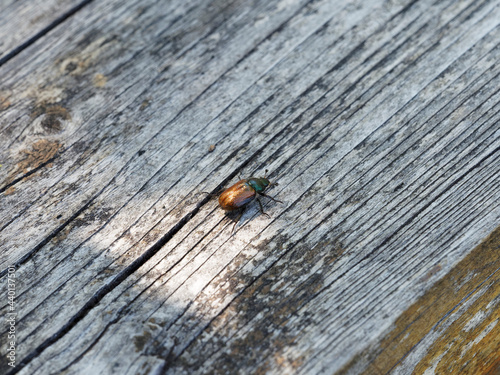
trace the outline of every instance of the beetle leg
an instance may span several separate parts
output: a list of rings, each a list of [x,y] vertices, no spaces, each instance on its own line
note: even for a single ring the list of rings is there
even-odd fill
[[[258,193],[261,195],[274,201],[279,203],[283,203],[283,202],[272,197],[263,193]]]
[[[220,195],[224,190],[224,187],[221,187],[219,188],[213,192],[209,192],[203,191],[198,194],[205,194],[210,198],[214,198],[212,197]]]
[[[231,235],[235,234],[234,233],[234,230],[236,226],[237,222],[238,223],[242,216],[244,212],[244,210],[241,210],[240,214],[238,215],[237,219],[236,219],[231,232],[232,233]]]
[[[224,191],[224,187],[219,187],[218,189],[210,193],[207,191],[201,191],[197,194],[205,194],[211,199],[219,195]]]
[[[256,195],[256,198],[259,204],[261,213],[268,217],[269,219],[270,217],[271,216],[263,211],[263,207],[261,202],[257,197]]]

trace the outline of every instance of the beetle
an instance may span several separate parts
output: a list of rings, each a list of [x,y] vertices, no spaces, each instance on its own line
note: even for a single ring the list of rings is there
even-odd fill
[[[271,183],[266,177],[251,177],[247,179],[242,179],[230,187],[223,191],[218,200],[220,207],[227,212],[231,212],[239,210],[241,211],[233,227],[233,232],[236,225],[243,214],[245,207],[255,200],[259,203],[261,213],[269,217],[271,217],[263,211],[262,204],[259,199],[259,195],[280,203],[282,202],[264,193],[264,191],[270,187],[279,184],[275,183]]]

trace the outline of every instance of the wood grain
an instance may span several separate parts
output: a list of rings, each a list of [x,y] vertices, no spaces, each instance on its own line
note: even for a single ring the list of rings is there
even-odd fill
[[[31,44],[55,27],[78,9],[86,5],[90,1],[74,0],[51,0],[40,2],[36,2],[23,0],[19,1],[4,0],[0,4],[0,65]],[[2,107],[0,96],[0,110]],[[7,93],[2,93],[4,98]]]
[[[500,368],[500,360],[498,356],[500,345],[497,326],[499,318],[499,276],[500,266],[497,254],[500,248],[500,228],[497,228],[490,236],[468,255],[398,318],[393,329],[381,342],[378,348],[359,355],[356,359],[343,373],[355,373],[363,363],[369,361],[369,366],[364,370],[364,374],[384,374],[390,372],[403,374],[408,373],[422,374],[430,368],[437,373],[496,374]],[[442,266],[437,263],[423,278],[428,278],[439,272]]]
[[[483,363],[496,351],[495,289],[493,275],[471,300],[480,302],[472,316],[449,329],[459,317],[446,315],[462,298],[451,297],[429,316],[419,308],[434,303],[437,287],[463,276],[462,294],[477,287],[477,279],[466,276],[479,266],[456,266],[481,251],[474,248],[500,225],[499,37],[500,5],[495,1],[263,1],[192,2],[120,1],[90,3],[2,67],[7,73],[2,79],[10,104],[0,112],[1,203],[1,280],[8,265],[17,264],[18,366],[12,373],[131,373],[337,373],[435,371],[458,352],[467,357],[488,340]],[[212,197],[201,194],[251,175],[263,175],[266,168],[279,184],[268,193],[285,203],[265,202],[269,220],[251,205],[231,237],[231,224]],[[436,321],[445,322],[439,335],[431,332]],[[471,347],[455,337],[465,330]],[[0,315],[9,307],[2,301]],[[0,363],[1,373],[11,369]],[[452,339],[456,347],[445,346]]]

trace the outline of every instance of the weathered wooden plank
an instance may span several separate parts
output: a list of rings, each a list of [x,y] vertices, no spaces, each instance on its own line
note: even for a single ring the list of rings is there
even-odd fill
[[[59,23],[63,18],[72,14],[90,1],[74,0],[50,0],[41,2],[21,1],[3,1],[0,5],[0,61],[3,62],[8,56],[13,54],[25,45],[34,42],[36,38],[49,31]],[[0,108],[6,107],[9,104],[4,100]],[[4,99],[8,93],[2,93]]]
[[[60,245],[63,245],[59,248],[63,251],[62,252],[56,251],[48,251],[51,255],[51,262],[47,263],[46,264],[45,272],[46,271],[53,267],[53,262],[57,262],[58,259],[64,259],[68,259],[67,255],[69,250],[70,252],[74,247],[79,245],[81,240],[78,236],[73,236],[70,241],[76,242],[76,245],[70,246],[66,243]],[[44,277],[48,276],[42,271],[40,267],[40,263],[35,259],[33,263],[30,263],[29,271],[28,272],[33,275],[33,270],[40,275],[39,277],[46,276]],[[126,194],[125,196],[122,191],[119,194],[122,200],[117,200],[106,195],[106,201],[110,203],[113,202],[116,204],[116,209],[120,208],[123,203],[123,198],[125,198],[125,203],[128,198]],[[115,228],[115,238],[120,237],[122,232],[126,229],[129,224],[121,222],[121,228]],[[33,196],[33,190],[36,190],[37,188],[34,182],[30,181],[29,185],[26,184],[24,185],[26,189],[30,189],[26,196]],[[23,243],[23,248],[27,248],[29,244],[26,241],[26,237],[21,238],[13,236],[12,238],[19,243]],[[259,58],[263,51],[258,50],[256,51],[257,57],[252,57],[252,61],[248,62],[245,62],[245,66],[250,66],[254,65],[253,61]],[[75,192],[71,191],[70,193],[71,195],[68,200],[71,204],[75,204],[73,198],[78,199],[82,199]],[[44,226],[43,222],[46,220],[37,220],[37,224],[32,233],[36,237],[35,228],[37,228],[36,232],[40,232],[40,227],[40,225]],[[136,172],[142,170],[144,173],[144,162],[140,162],[140,163],[132,172],[132,176]],[[59,288],[60,284],[59,284],[51,288],[46,288],[44,294],[46,295],[52,293],[52,290]],[[214,93],[210,93],[211,97],[220,96],[221,91],[224,92],[224,87],[219,89]],[[78,257],[73,256],[73,257],[69,258],[73,263],[76,259],[79,265],[80,265],[83,259]],[[77,220],[73,222],[73,226],[78,228],[82,224],[82,220]],[[31,285],[35,285],[37,281],[36,277],[32,278],[31,277],[29,282]],[[57,282],[61,283],[60,276],[62,275],[58,273],[54,273],[53,276],[56,276]],[[306,26],[310,25],[314,25],[314,29],[318,27],[314,24],[315,18],[308,23],[307,22]],[[42,332],[43,337],[49,336],[50,331],[44,329],[43,334]],[[96,218],[100,219],[105,215],[96,215],[92,214],[92,220]],[[59,322],[55,320],[54,325],[54,329],[59,329],[60,327]],[[71,207],[65,207],[69,212],[64,212],[59,215],[71,213],[72,212]],[[67,163],[75,164],[71,154]],[[130,211],[125,213],[118,219],[122,219],[125,217],[129,216]],[[15,203],[23,201],[18,197],[11,201]],[[95,256],[92,252],[87,254],[89,260]],[[283,34],[278,37],[281,39],[287,38],[287,34]],[[47,253],[41,254],[41,260],[47,257]],[[301,39],[305,38],[301,33],[297,33],[298,37]],[[16,191],[22,194],[23,185]],[[164,150],[171,151],[168,149],[170,145],[164,145]],[[47,224],[52,225],[54,224],[53,220],[48,220]],[[87,253],[87,250],[84,246],[81,250],[83,251],[83,254]],[[106,241],[101,245],[105,247],[110,242]],[[109,175],[109,170],[108,170],[100,175]],[[31,300],[30,304],[34,302],[34,306],[38,305],[35,300]],[[40,183],[41,186],[46,185],[44,184],[48,181],[46,180]],[[67,265],[63,267],[66,271],[64,273],[71,269],[71,267],[66,269]],[[265,66],[258,66],[257,69],[265,69]],[[38,324],[36,319],[29,324]],[[168,134],[163,135],[171,138],[171,133],[166,133]],[[58,194],[56,200],[61,199],[61,194]],[[154,175],[155,170],[149,172],[151,176]],[[231,76],[226,79],[230,82],[233,78]],[[205,147],[202,151],[202,155],[206,153]],[[5,246],[7,249],[11,249],[15,250],[15,248]],[[55,173],[60,173],[61,169],[60,167]],[[135,153],[135,151],[131,151],[126,148],[125,149],[129,152]],[[93,226],[96,224],[92,221],[89,223]],[[27,285],[25,290],[29,290],[31,288]],[[110,188],[109,191],[113,192],[115,188]],[[47,203],[42,202],[41,206],[47,205]],[[96,174],[95,168],[93,171],[92,169],[92,174]],[[244,81],[246,77],[244,76],[240,79]],[[103,223],[98,223],[97,229],[99,229],[99,226]],[[34,210],[30,207],[31,211],[32,216]],[[135,211],[135,207],[128,210]],[[105,262],[104,266],[107,266],[109,262]],[[38,319],[41,317],[43,320],[43,315],[39,315]],[[291,25],[294,27],[301,26],[299,25]],[[151,159],[147,160],[148,163],[151,163]],[[175,180],[173,180],[171,184],[175,184]],[[123,137],[126,138],[127,134],[124,134]],[[289,12],[286,8],[283,8],[283,11],[287,10]],[[158,126],[158,121],[157,123],[153,126]],[[81,179],[81,173],[77,172],[80,176]],[[52,196],[51,199],[54,200],[54,196]],[[21,308],[24,309],[24,306],[21,305]],[[103,235],[107,236],[108,232]],[[57,212],[57,213],[61,212],[61,209]],[[235,58],[239,57],[236,54]],[[87,154],[90,151],[86,150]],[[37,268],[32,266],[37,265]],[[64,317],[61,314],[60,318]],[[175,223],[175,216],[173,220]],[[70,289],[74,291],[73,287]],[[91,135],[95,137],[95,134]],[[210,171],[206,172],[210,174]],[[10,232],[14,234],[14,231]],[[54,255],[57,259],[54,258],[53,258]],[[325,16],[320,15],[324,18]],[[173,177],[176,178],[175,174]],[[146,157],[150,155],[145,155]],[[54,217],[54,214],[51,216]],[[19,224],[22,225],[22,222]],[[284,52],[286,53],[286,49]],[[153,220],[155,219],[153,216]],[[41,233],[45,233],[43,231]],[[27,312],[29,313],[29,309]],[[95,179],[99,180],[98,178]],[[118,182],[122,183],[121,181]],[[112,237],[111,240],[112,243]],[[12,252],[15,253],[15,251]],[[82,294],[83,299],[84,298]],[[57,305],[60,306],[60,304]],[[95,12],[98,13],[100,12]],[[279,48],[279,43],[278,46]],[[242,69],[244,68],[239,68]],[[186,124],[181,124],[184,125]],[[101,268],[102,270],[102,265]]]
[[[233,20],[226,21],[234,28],[242,27],[240,33],[234,35],[235,39],[230,41],[222,40],[218,48],[228,49],[232,58],[225,62],[212,63],[211,54],[206,54],[207,44],[199,43],[185,54],[180,51],[181,59],[176,62],[177,68],[166,69],[164,65],[168,62],[162,55],[160,65],[158,61],[151,62],[150,54],[144,53],[144,61],[140,62],[131,45],[127,46],[133,50],[125,57],[124,48],[120,43],[114,42],[115,36],[97,38],[94,28],[90,30],[90,35],[82,35],[78,48],[83,49],[82,58],[66,57],[55,68],[33,74],[34,80],[39,80],[38,74],[42,75],[43,79],[60,82],[50,84],[49,94],[54,102],[48,104],[45,95],[41,94],[43,99],[40,105],[32,100],[24,104],[31,108],[38,121],[32,121],[27,115],[20,119],[28,122],[30,128],[25,131],[24,126],[18,126],[14,129],[22,129],[26,135],[13,135],[14,142],[8,145],[8,155],[3,158],[9,161],[4,170],[6,182],[21,178],[32,171],[24,167],[27,153],[34,153],[29,149],[25,150],[26,144],[36,146],[40,136],[40,131],[47,116],[46,110],[52,111],[48,116],[55,121],[48,121],[50,129],[46,130],[44,140],[50,143],[50,151],[64,144],[68,152],[49,168],[50,172],[42,175],[41,179],[16,187],[17,196],[8,196],[3,202],[5,209],[20,214],[13,217],[2,218],[0,225],[10,227],[10,236],[6,238],[7,256],[2,261],[11,262],[23,255],[19,248],[29,249],[41,243],[48,233],[60,230],[60,225],[64,223],[112,181],[115,173],[126,167],[123,179],[132,174],[133,178],[132,184],[141,185],[157,172],[160,166],[156,165],[153,158],[167,160],[175,155],[180,156],[181,141],[190,142],[193,132],[199,132],[202,128],[197,122],[192,124],[193,118],[184,118],[183,123],[177,126],[178,131],[170,130],[182,138],[172,139],[171,133],[155,136],[158,131],[193,99],[206,89],[226,68],[246,54],[253,46],[252,42],[265,37],[272,29],[270,25],[265,28],[259,27],[251,39],[245,38],[248,18],[241,18],[241,12],[253,11],[248,17],[255,17],[267,7],[262,4],[254,9],[249,4],[243,6],[235,16],[239,23],[232,25]],[[93,72],[76,72],[72,69],[68,78],[66,66],[78,66],[82,60],[85,66],[92,65],[91,70],[104,66],[116,74],[115,82],[109,77],[105,91],[109,97],[109,107],[102,108],[96,104],[103,99],[99,98],[100,88],[88,83],[101,73]],[[173,91],[167,91],[157,98],[157,106],[164,101],[161,115],[151,104],[150,112],[144,113],[139,110],[148,100],[148,95],[145,91],[151,79],[154,93],[165,88],[172,90],[170,86],[179,80],[184,85],[193,84],[188,90],[183,87],[178,87]],[[154,6],[150,4],[148,13],[142,8],[146,5],[142,4],[129,12],[143,11],[145,20],[136,19],[137,25],[148,24],[159,25],[159,34],[165,25],[159,23],[163,16],[170,14],[174,21],[178,19],[178,13],[172,13],[172,9],[166,8],[163,15],[155,11]],[[142,158],[137,161],[137,154],[151,137],[156,142],[167,142],[162,150],[154,149],[154,153],[141,154]],[[14,90],[24,96],[31,95],[34,84],[27,79],[22,83],[13,80],[7,83],[22,85]],[[131,79],[142,87],[136,90],[137,97],[127,99],[125,103],[118,93],[131,87],[134,83],[125,83]],[[37,225],[26,236],[31,239],[20,238],[15,233],[23,227],[26,220]],[[200,100],[218,96],[221,105],[230,98],[220,96],[226,87],[217,87]],[[196,60],[198,55],[198,64],[208,63],[204,70],[196,74],[184,70],[184,66],[193,64],[195,69],[197,64],[189,61]],[[225,107],[216,106],[211,112],[202,109],[207,122]],[[32,163],[35,171],[45,166],[45,152]],[[293,7],[277,12],[276,17],[288,17],[295,11]],[[80,80],[81,90],[74,96],[68,86],[78,83],[74,80]],[[166,36],[168,46],[178,32],[173,24],[171,33],[175,34]],[[39,216],[36,207],[30,206],[36,201],[37,207],[52,207]],[[142,52],[144,43],[138,34],[135,47]],[[201,112],[203,105],[199,104],[194,116],[202,123]],[[65,93],[70,104],[61,105],[58,101]],[[124,24],[122,36],[127,39],[126,32],[130,34],[130,25]],[[164,72],[159,74],[156,69],[146,68],[143,64],[155,64],[155,68],[160,68]],[[68,46],[61,42],[61,54],[68,55]],[[48,52],[40,58],[53,61],[54,57]],[[216,6],[212,11],[215,17],[223,17]],[[81,16],[90,24],[93,20],[85,13]],[[126,119],[128,123],[117,130],[117,124]],[[279,45],[276,47],[286,53],[287,45]],[[200,29],[194,28],[194,37],[199,38]],[[81,181],[77,190],[73,189],[75,180]],[[75,159],[82,169],[74,170]],[[120,193],[122,205],[128,199]],[[120,160],[112,152],[118,148]],[[14,108],[11,119],[18,118]],[[203,156],[207,150],[203,148],[198,154]],[[185,34],[186,44],[192,36]],[[265,65],[256,67],[258,71],[265,69]],[[233,77],[227,76],[226,85],[231,81]],[[121,66],[127,62],[129,66],[129,70]],[[136,32],[140,34],[143,30],[137,26]],[[99,56],[103,61],[91,61]],[[102,14],[105,9],[91,14]],[[50,135],[56,126],[56,135]],[[52,193],[47,197],[48,186]],[[60,215],[57,221],[49,220]],[[185,150],[193,144],[186,143]],[[69,24],[69,36],[73,27]],[[216,75],[208,78],[202,78],[206,75]],[[60,35],[54,35],[54,39],[59,39]],[[280,26],[279,19],[274,27]],[[159,46],[152,46],[154,52]],[[136,173],[144,174],[142,179]],[[272,61],[280,57],[272,56]],[[93,139],[101,139],[98,144]],[[134,56],[133,65],[129,62]],[[178,71],[177,76],[171,70]],[[113,75],[105,71],[108,77]],[[242,76],[240,80],[244,81],[246,77]],[[65,109],[71,106],[73,111]],[[96,114],[94,108],[100,108]],[[192,4],[185,3],[185,8]],[[113,25],[106,25],[110,30]],[[105,57],[103,50],[108,50]],[[87,171],[82,176],[81,170]],[[57,112],[54,119],[52,113]],[[120,119],[116,119],[118,111]],[[221,31],[216,29],[213,34]],[[89,12],[95,10],[89,7]],[[137,185],[132,191],[137,191]],[[205,10],[197,9],[200,13]],[[226,23],[219,27],[224,28]]]
[[[194,91],[184,94],[197,100],[177,116],[141,99],[150,93],[156,99],[162,85],[152,85],[145,93],[132,86],[131,109],[123,109],[122,118],[130,115],[130,124],[146,119],[144,139],[130,125],[115,125],[126,134],[112,134],[119,146],[97,147],[95,153],[110,152],[94,177],[80,181],[74,179],[99,164],[86,154],[71,176],[75,156],[65,152],[60,156],[67,166],[62,173],[49,168],[14,186],[27,195],[62,177],[60,186],[73,180],[73,187],[48,189],[58,193],[32,204],[18,219],[18,229],[41,210],[65,202],[37,222],[45,236],[52,229],[60,230],[45,243],[8,237],[12,260],[30,254],[20,269],[19,324],[22,356],[32,354],[23,372],[92,372],[141,373],[155,368],[173,372],[192,371],[266,370],[270,372],[334,372],[379,339],[401,312],[499,223],[498,152],[498,12],[495,2],[420,2],[407,4],[363,5],[353,12],[354,2],[341,11],[327,1],[313,4],[321,9],[311,20],[311,9],[290,8],[290,19],[255,49],[244,47],[235,64],[197,99]],[[285,205],[270,204],[273,221],[257,216],[256,207],[247,214],[235,237],[230,237],[221,212],[192,193],[216,186],[227,174],[235,174],[235,164],[246,175],[269,167],[281,185],[273,191]],[[74,120],[75,109],[97,102],[89,95],[71,99],[71,119],[59,118],[60,122]],[[164,244],[157,254],[135,272],[132,262],[142,253]],[[163,236],[191,211],[197,213],[171,238]],[[83,131],[95,131],[103,117],[116,115],[106,107]],[[243,21],[237,29],[234,45],[239,47],[248,32]],[[88,206],[79,194],[105,187]],[[133,63],[122,68],[120,78],[135,73],[147,78]],[[215,51],[214,68],[228,57],[225,47]],[[445,265],[424,281],[423,275],[436,262]],[[50,220],[65,213],[67,222],[61,229]],[[66,332],[64,326],[77,309],[83,309]],[[280,18],[260,20],[272,31]],[[191,72],[171,78],[173,83],[192,78]],[[200,41],[200,62],[206,52],[207,39]],[[89,78],[104,65],[102,60],[90,69]],[[161,116],[176,119],[162,129]],[[180,129],[200,130],[192,139]],[[76,131],[63,134],[64,143],[72,140]],[[161,98],[173,100],[178,95],[173,90]],[[111,134],[108,128],[96,135],[98,140]],[[231,15],[238,19],[241,11],[233,8]],[[105,93],[112,106],[114,92]],[[212,153],[207,152],[209,144],[218,144]],[[14,198],[6,209],[16,210]],[[19,138],[19,147],[30,143]]]

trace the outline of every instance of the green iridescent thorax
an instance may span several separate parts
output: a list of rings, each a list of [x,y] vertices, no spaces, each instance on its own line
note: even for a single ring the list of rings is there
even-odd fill
[[[258,193],[262,192],[268,187],[270,183],[268,179],[266,178],[256,178],[252,177],[247,180],[248,184]]]

